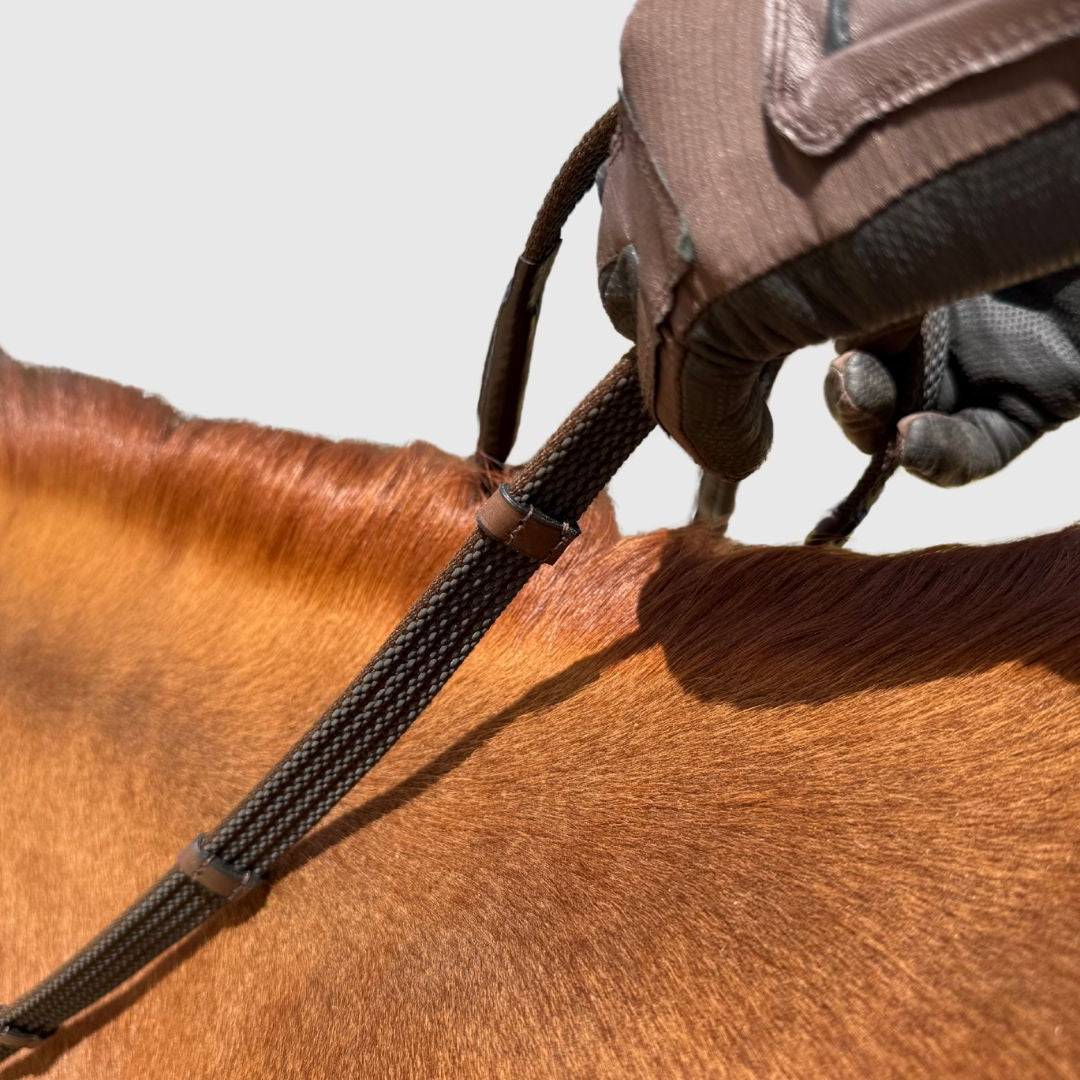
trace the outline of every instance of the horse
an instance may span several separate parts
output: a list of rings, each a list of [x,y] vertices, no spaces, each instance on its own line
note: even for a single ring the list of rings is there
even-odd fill
[[[605,498],[581,519],[582,536],[557,565],[537,575],[391,754],[275,870],[271,887],[250,894],[41,1045],[0,1065],[0,1078],[205,1077],[722,1077],[1061,1076],[1080,1069],[1080,693],[1080,529],[1006,543],[875,556],[821,548],[741,546],[704,523],[624,537]],[[396,448],[187,417],[140,391],[78,374],[23,365],[0,357],[0,732],[3,742],[0,1001],[10,1000],[72,953],[152,881],[185,841],[221,816],[355,673],[466,535],[491,483],[490,470],[421,442]]]

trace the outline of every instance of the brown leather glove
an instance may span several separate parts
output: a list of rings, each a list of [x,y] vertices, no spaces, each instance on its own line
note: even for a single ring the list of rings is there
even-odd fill
[[[703,465],[729,481],[741,479],[761,464],[771,442],[771,423],[760,381],[766,364],[814,342],[875,334],[950,302],[1080,263],[1080,40],[1080,9],[1066,0],[909,0],[902,6],[883,0],[639,0],[623,35],[620,123],[606,175],[598,255],[602,295],[615,323],[637,342],[643,387],[659,422]]]
[[[943,312],[946,337],[940,383],[933,409],[897,416],[901,383],[910,373],[909,357],[917,330],[908,342],[879,340],[843,354],[832,363],[824,390],[829,409],[850,440],[866,453],[874,453],[898,427],[900,464],[915,475],[941,486],[956,486],[992,474],[1005,466],[1043,434],[1080,415],[1080,269],[1075,268],[948,306]]]

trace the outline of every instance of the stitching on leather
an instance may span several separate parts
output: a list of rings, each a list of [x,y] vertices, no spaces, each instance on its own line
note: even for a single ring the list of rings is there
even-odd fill
[[[551,559],[556,558],[562,554],[566,549],[574,538],[573,532],[564,524],[559,538],[547,553],[546,558]]]
[[[206,884],[202,880],[208,870],[212,868],[212,857],[204,853],[200,857],[199,865],[188,874],[189,878],[211,892],[224,896],[226,900],[232,900],[248,883],[249,875],[245,874],[228,893],[222,893]],[[222,873],[223,878],[232,876]]]
[[[209,866],[209,862],[208,858],[204,856],[198,867],[190,874],[191,879],[210,891],[215,892],[218,890],[211,889],[209,885],[205,884],[202,880]]]
[[[1028,13],[975,38],[958,51],[902,68],[894,77],[879,86],[874,97],[861,99],[861,106],[829,122],[815,122],[814,118],[792,115],[791,109],[807,107],[811,96],[822,84],[820,73],[815,72],[800,80],[798,90],[790,91],[779,77],[779,68],[790,74],[788,30],[791,22],[792,3],[780,1],[769,6],[776,14],[772,44],[775,62],[768,64],[767,85],[784,126],[810,143],[820,143],[847,136],[860,126],[879,118],[887,111],[909,104],[925,95],[945,88],[959,71],[974,75],[1020,58],[1016,55],[992,57],[986,55],[988,51],[1007,50],[1021,44],[1033,52],[1059,42],[1053,36],[1080,17],[1080,2],[1065,3],[1055,11]],[[1027,40],[1033,32],[1037,37]]]
[[[1005,48],[1018,43],[1033,29],[1051,32],[1063,28],[1074,15],[1054,13],[1050,18],[1039,16],[1017,20],[994,32],[987,32],[965,49],[946,57],[937,70],[946,77],[961,71],[971,62],[992,62],[985,54],[986,49]],[[880,85],[877,96],[849,116],[857,122],[866,122],[874,118],[883,110],[904,105],[929,92],[945,88],[939,78],[927,82],[926,65],[913,65],[900,70],[894,78]],[[788,124],[800,134],[812,139],[841,134],[850,127],[850,123],[815,124],[811,118],[786,117]],[[777,93],[784,102],[806,107],[809,94],[804,93],[788,93],[782,86]],[[802,84],[812,90],[820,86],[820,79],[811,74]],[[1046,42],[1026,42],[1035,49],[1046,46]],[[1075,5],[1079,13],[1080,5]]]
[[[516,546],[515,541],[518,535],[532,516],[534,507],[529,505],[525,514],[518,523],[507,536],[506,542],[512,546]]]
[[[515,527],[507,536],[507,543],[526,554],[521,548],[517,548],[515,541],[518,534],[524,529],[526,525],[533,517],[535,507],[529,505],[526,514]],[[543,556],[536,559],[536,561],[544,561],[553,555],[558,544],[563,542],[561,538],[555,542],[555,544],[547,549]]]
[[[771,277],[810,258],[816,254],[848,242],[862,229],[895,205],[922,190],[931,187],[940,179],[996,155],[1017,144],[1029,141],[1059,127],[1080,123],[1080,117],[1074,114],[1069,117],[1060,118],[1033,131],[1012,138],[1003,144],[982,151],[953,165],[942,174],[927,179],[890,199],[886,204],[820,248],[802,251],[789,257],[770,269],[739,285],[736,289],[716,299],[699,313],[689,331],[692,335],[695,327],[706,319],[713,307],[730,307],[734,298],[758,288]],[[1050,257],[1028,264],[1024,270],[1025,280],[1032,280],[1080,262],[1080,244],[1075,244],[1065,256]],[[926,302],[920,301],[918,305],[892,312],[887,322],[865,328],[863,332],[877,332],[900,324],[909,319],[926,314]],[[983,282],[982,291],[992,291],[1016,283],[1015,278],[1004,270]],[[930,306],[942,307],[968,296],[971,292],[959,287],[953,291],[935,297]],[[755,353],[741,358],[764,362],[773,357],[763,353]]]

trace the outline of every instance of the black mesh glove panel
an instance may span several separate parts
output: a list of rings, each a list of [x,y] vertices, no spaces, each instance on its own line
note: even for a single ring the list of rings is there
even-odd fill
[[[946,307],[948,346],[936,410],[897,417],[898,376],[908,368],[911,350],[883,341],[847,352],[832,363],[824,386],[829,409],[851,441],[865,452],[872,452],[886,439],[895,423],[901,434],[901,464],[912,473],[941,486],[957,486],[999,471],[1043,434],[1080,415],[1080,269],[1072,269]]]

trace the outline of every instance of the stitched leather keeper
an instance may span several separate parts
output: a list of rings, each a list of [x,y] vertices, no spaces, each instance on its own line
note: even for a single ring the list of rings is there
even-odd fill
[[[38,1045],[44,1041],[44,1037],[20,1029],[4,1022],[0,1022],[0,1047],[6,1047],[18,1049],[33,1047]]]
[[[481,530],[491,537],[536,561],[548,564],[554,563],[580,531],[576,523],[558,521],[528,504],[519,502],[511,495],[509,485],[504,483],[492,495],[477,513],[477,523]]]
[[[517,436],[531,353],[545,285],[559,247],[557,242],[551,253],[538,264],[520,256],[501,305],[493,330],[485,363],[478,409],[480,423],[479,454],[486,463],[501,466],[506,462]]]
[[[208,890],[232,901],[240,898],[262,883],[263,879],[252,871],[241,870],[203,850],[200,836],[191,841],[177,856],[176,865],[184,874]]]

